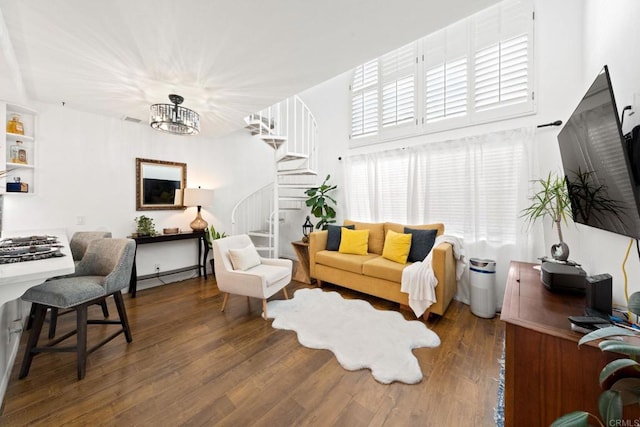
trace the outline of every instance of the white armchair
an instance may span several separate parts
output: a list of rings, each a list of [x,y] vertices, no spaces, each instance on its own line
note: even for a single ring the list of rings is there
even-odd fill
[[[217,284],[220,291],[225,293],[221,311],[224,311],[230,293],[262,299],[263,311],[263,317],[267,319],[267,310],[266,299],[283,289],[284,295],[288,300],[286,285],[290,283],[292,275],[292,261],[287,259],[260,258],[249,236],[242,234],[213,240],[213,253]]]

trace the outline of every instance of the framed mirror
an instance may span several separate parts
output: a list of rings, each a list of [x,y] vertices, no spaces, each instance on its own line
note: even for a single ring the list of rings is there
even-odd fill
[[[136,210],[159,210],[182,209],[184,208],[182,200],[182,191],[186,186],[186,163],[182,163],[148,159],[136,158]]]

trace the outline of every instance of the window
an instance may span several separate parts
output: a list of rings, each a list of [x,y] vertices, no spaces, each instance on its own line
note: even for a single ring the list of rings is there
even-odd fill
[[[378,60],[375,59],[357,67],[355,71],[352,86],[352,136],[363,136],[377,133],[378,123]]]
[[[431,132],[480,123],[534,112],[532,71],[533,67],[533,9],[531,0],[507,0],[369,62],[355,69],[352,84],[352,145],[361,145],[399,136],[399,127],[406,135]]]

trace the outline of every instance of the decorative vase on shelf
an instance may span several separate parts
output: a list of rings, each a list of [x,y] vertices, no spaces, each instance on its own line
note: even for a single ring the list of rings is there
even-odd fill
[[[18,164],[28,164],[28,157],[26,148],[23,145],[23,141],[17,140],[15,145],[10,146],[10,162]]]
[[[13,114],[11,119],[7,122],[6,132],[9,133],[21,135],[24,135],[24,129],[23,124],[20,120],[20,115],[16,114]]]

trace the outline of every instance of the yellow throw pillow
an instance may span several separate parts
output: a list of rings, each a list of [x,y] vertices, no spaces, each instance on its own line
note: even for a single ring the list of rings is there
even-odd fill
[[[367,253],[369,234],[369,230],[351,230],[343,227],[341,231],[342,234],[339,248],[339,252],[343,253],[361,255],[366,255]]]
[[[408,256],[410,251],[412,235],[408,234],[398,233],[391,230],[388,230],[385,240],[382,255],[385,258],[401,264],[406,264]]]

